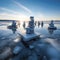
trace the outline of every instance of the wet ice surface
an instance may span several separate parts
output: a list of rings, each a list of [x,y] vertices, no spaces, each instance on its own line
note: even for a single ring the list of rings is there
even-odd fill
[[[47,30],[48,24],[45,24],[43,27],[39,26],[41,27],[35,26],[35,32],[40,33],[40,39],[35,41],[33,41],[29,44],[29,48],[27,48],[20,42],[21,40],[20,39],[20,35],[17,33],[23,33],[24,35],[25,31],[25,30],[21,25],[20,28],[19,27],[15,33],[14,34],[13,30],[7,29],[7,26],[2,25],[4,26],[0,26],[0,58],[6,57],[9,56],[12,58],[9,59],[14,60],[21,60],[19,59],[24,60],[60,60],[60,25],[58,24],[54,24],[59,28],[57,30],[53,31],[49,31]],[[22,46],[22,49],[19,53],[18,55],[12,57],[12,53],[13,52],[11,52],[16,45],[20,46],[21,48]]]

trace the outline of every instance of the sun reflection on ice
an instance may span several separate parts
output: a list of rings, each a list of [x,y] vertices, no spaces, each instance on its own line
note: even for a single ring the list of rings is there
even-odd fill
[[[21,40],[19,38],[15,38],[17,39],[13,40],[15,43],[19,42]]]

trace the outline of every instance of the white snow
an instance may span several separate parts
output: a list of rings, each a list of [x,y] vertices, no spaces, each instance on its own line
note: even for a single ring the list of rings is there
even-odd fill
[[[40,37],[40,34],[20,34],[23,38],[24,41],[30,41],[30,40],[35,38]]]

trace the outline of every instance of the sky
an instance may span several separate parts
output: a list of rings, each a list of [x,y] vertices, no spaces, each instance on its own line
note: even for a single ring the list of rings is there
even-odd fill
[[[60,0],[0,0],[0,19],[5,20],[3,19],[10,20],[20,20],[25,21],[23,20],[28,21],[30,16],[34,16],[34,19],[37,20],[60,20]]]

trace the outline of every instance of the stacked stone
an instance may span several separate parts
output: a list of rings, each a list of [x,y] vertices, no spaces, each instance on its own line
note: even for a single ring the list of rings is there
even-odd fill
[[[29,34],[33,34],[34,32],[34,17],[31,16],[30,19],[32,20],[30,21],[29,22],[28,28],[26,28],[26,33]]]

